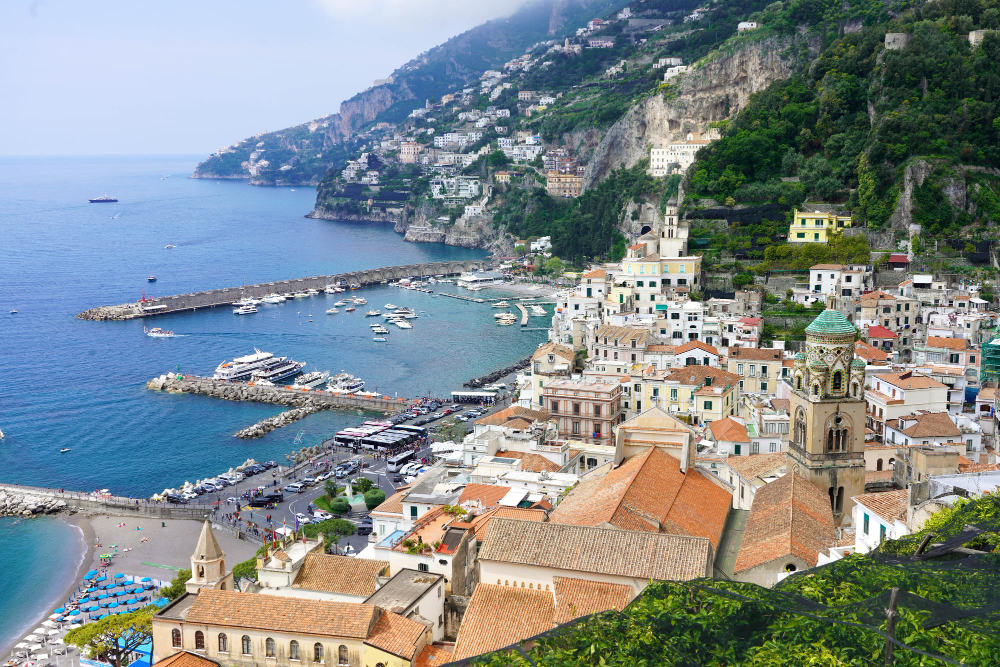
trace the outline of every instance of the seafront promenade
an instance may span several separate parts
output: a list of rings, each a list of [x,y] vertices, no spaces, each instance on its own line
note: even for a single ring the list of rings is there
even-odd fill
[[[436,276],[450,276],[481,269],[485,263],[480,260],[465,260],[402,265],[328,275],[293,279],[166,296],[149,298],[136,302],[91,308],[76,315],[78,319],[103,321],[116,320],[126,320],[156,315],[229,305],[243,297],[259,298],[276,293],[295,293],[310,289],[323,289],[330,284],[344,288],[365,286],[403,278],[422,278]]]
[[[142,499],[122,497],[96,491],[89,493],[76,491],[2,483],[0,487],[0,496],[16,500],[17,504],[5,505],[9,510],[0,514],[19,515],[43,514],[67,510],[73,510],[122,516],[133,516],[163,519],[203,519],[210,510],[204,507],[173,505]],[[13,510],[18,507],[25,508],[18,511]]]

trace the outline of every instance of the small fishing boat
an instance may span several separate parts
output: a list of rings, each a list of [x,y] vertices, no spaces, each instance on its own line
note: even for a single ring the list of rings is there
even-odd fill
[[[66,447],[68,448],[62,448],[60,449],[60,453],[66,453],[72,450],[69,449],[71,448]]]
[[[150,282],[155,282],[157,281],[157,277],[154,275],[150,275],[147,277],[147,281]]]
[[[144,332],[147,336],[155,338],[164,338],[175,337],[176,335],[174,332],[157,327],[152,328],[148,329],[144,327]]]
[[[339,313],[339,311],[336,307],[332,307],[332,308],[325,310],[326,314],[330,315]]]
[[[387,338],[383,336],[377,336],[373,338],[374,343],[375,342],[387,342]]]
[[[357,309],[353,306],[348,306],[350,307],[345,308],[345,312],[353,312]]]
[[[10,314],[17,314],[19,311],[16,309],[12,309],[8,312],[10,312]]]

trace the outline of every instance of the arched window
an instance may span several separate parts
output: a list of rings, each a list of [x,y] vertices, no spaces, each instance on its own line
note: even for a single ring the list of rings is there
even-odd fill
[[[171,634],[172,648],[181,648],[181,633],[179,629],[172,629]]]
[[[892,457],[890,457],[888,461],[888,465],[891,467],[895,466],[894,465],[894,458]]]
[[[242,655],[252,655],[252,646],[250,637],[246,635],[243,635],[241,640],[242,648]]]
[[[199,565],[198,570],[198,578],[200,579],[204,579],[205,577],[205,569],[203,565]]]
[[[276,646],[273,638],[267,637],[265,643],[265,657],[275,657]]]
[[[218,636],[218,651],[221,653],[228,653],[228,639],[226,634],[220,633]]]
[[[794,563],[788,563],[784,568],[785,571],[789,573],[795,572],[797,569]]]
[[[348,665],[349,663],[348,648],[344,645],[340,645],[338,651],[338,665]]]
[[[205,650],[205,646],[204,633],[200,630],[195,632],[195,650]]]
[[[322,663],[324,660],[324,649],[322,644],[318,642],[314,644],[314,654],[313,658],[314,662]]]
[[[814,383],[812,387],[812,393],[814,396],[818,396],[820,392],[819,390],[820,388],[818,383]]]
[[[801,390],[802,388],[802,379],[801,375],[797,375],[799,376],[796,376],[796,389]]]
[[[843,381],[843,376],[842,372],[838,370],[833,374],[832,383],[832,391],[838,393],[842,391]]]
[[[794,427],[794,441],[801,446],[805,447],[806,441],[806,428],[804,411],[801,408],[796,411]]]
[[[300,649],[298,641],[292,640],[289,645],[289,660],[300,660]]]
[[[852,383],[851,391],[852,397],[857,397],[858,395],[858,384],[856,383]]]
[[[882,471],[883,469],[883,459],[879,458],[876,463],[876,470],[878,471]]]

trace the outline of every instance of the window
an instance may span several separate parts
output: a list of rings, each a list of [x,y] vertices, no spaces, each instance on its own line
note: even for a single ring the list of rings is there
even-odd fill
[[[842,391],[843,380],[843,376],[842,372],[838,370],[834,373],[832,381],[832,392],[838,392]]]
[[[205,650],[205,646],[204,633],[200,630],[195,632],[195,650]]]
[[[955,364],[959,363],[959,354],[950,354],[949,357],[949,363]]]
[[[581,408],[580,403],[573,403],[573,414],[576,415],[580,415],[581,411]]]
[[[276,646],[275,642],[273,638],[268,637],[265,641],[265,657],[275,658]]]
[[[880,542],[885,540],[886,536],[886,528],[884,525],[880,525],[879,530],[880,535],[879,536]]]
[[[179,629],[173,629],[171,632],[172,648],[181,648],[181,634]]]
[[[348,665],[349,663],[348,648],[344,645],[340,645],[338,651],[338,665]]]
[[[671,388],[670,391],[670,400],[673,401],[677,401],[678,397],[678,392],[677,388]]]
[[[418,563],[418,569],[419,571],[423,571],[425,572],[429,570],[429,567],[427,563]]]
[[[869,534],[869,515],[866,513],[864,513],[863,518],[863,531],[865,535]]]
[[[228,639],[226,634],[220,633],[218,636],[218,649],[219,653],[228,653]]]
[[[314,644],[314,650],[313,661],[321,663],[324,662],[324,649],[322,644],[318,642]]]
[[[578,421],[573,421],[572,424],[572,432],[575,436],[580,434],[580,422]]]
[[[760,390],[762,393],[768,391],[768,383],[763,381],[760,384]]]
[[[601,406],[599,405],[595,405],[594,408],[594,416],[596,417],[600,417],[601,415]],[[654,390],[654,395],[655,393],[655,388]]]
[[[750,364],[749,369],[750,373],[749,373],[751,377],[756,377],[756,365],[754,364]]]
[[[289,660],[301,660],[299,643],[293,639],[289,645]]]
[[[753,442],[751,446],[751,453],[754,454],[758,454],[759,452],[759,443],[757,442]]]
[[[418,511],[417,507],[414,505],[410,507],[410,519],[414,519],[418,518]]]
[[[242,654],[247,656],[252,655],[252,646],[250,637],[244,634],[241,639],[241,646]]]
[[[739,375],[744,375],[744,365],[742,364],[738,364],[737,367],[737,371]]]
[[[703,409],[706,410],[711,410],[712,408],[712,401],[708,400],[705,400],[704,403]]]
[[[558,401],[552,399],[551,404],[551,410],[554,414],[558,412]],[[605,349],[605,353],[606,355],[606,351]]]
[[[734,444],[734,455],[738,455],[737,456],[741,455],[741,445],[739,444]]]

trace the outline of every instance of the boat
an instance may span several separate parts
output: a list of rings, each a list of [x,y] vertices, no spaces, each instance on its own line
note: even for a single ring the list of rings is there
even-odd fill
[[[233,309],[233,313],[239,315],[244,315],[257,313],[258,309],[252,305],[243,305]]]
[[[269,294],[262,298],[263,303],[272,304],[278,304],[283,303],[286,299],[285,297],[279,294]]]
[[[503,313],[497,313],[492,316],[497,319],[501,319],[506,318],[510,316],[514,316],[514,314],[509,311],[507,311]]]
[[[300,291],[293,294],[294,299],[295,298],[306,298],[310,296],[309,292],[304,291]]]
[[[12,309],[8,312],[10,312],[10,314],[17,314],[19,311],[16,309]]]
[[[408,322],[402,319],[389,320],[399,328],[404,329],[413,329],[412,325]]]
[[[174,332],[157,327],[152,328],[148,329],[144,327],[144,332],[147,336],[155,338],[164,338],[175,337],[176,335]]]
[[[258,306],[261,302],[260,300],[249,297],[243,297],[232,303],[232,305],[237,307],[250,306]]]
[[[353,300],[355,304],[360,305],[367,305],[367,300],[361,297],[355,297]]]
[[[387,342],[387,338],[383,336],[375,336],[373,339],[374,342]]]
[[[5,435],[1,429],[0,431],[0,439],[4,439],[5,437]]]
[[[169,243],[163,247],[166,249],[171,249],[176,247],[174,244],[170,243]]]
[[[89,199],[89,203],[114,203],[120,201],[116,198],[105,194],[99,197]]]
[[[235,358],[231,361],[224,361],[217,367],[213,375],[213,379],[232,381],[240,381],[248,379],[253,372],[264,367],[270,360],[274,359],[274,354],[267,352],[263,352],[255,347],[253,354]]]
[[[500,317],[496,320],[498,325],[504,326],[508,326],[513,324],[517,322],[517,316],[512,314],[505,313]]]
[[[345,312],[353,312],[357,309],[353,306],[347,306],[349,307],[345,308]]]
[[[342,307],[346,306],[350,303],[346,300],[339,300],[333,304],[335,305],[333,306]]]
[[[544,316],[548,314],[543,307],[538,305],[531,305],[530,307],[533,316]]]
[[[306,290],[307,295],[313,296],[317,295],[321,292],[317,289],[310,289]]]
[[[71,448],[66,447],[68,448],[62,448],[60,449],[60,453],[66,453],[72,450],[69,449]]]
[[[157,281],[157,277],[154,275],[150,275],[147,277],[147,281],[150,282],[155,282]]]
[[[493,302],[492,307],[497,308],[509,308],[510,304],[505,300],[500,300],[502,301]]]
[[[299,373],[305,367],[306,363],[293,360],[286,357],[277,357],[271,359],[262,367],[252,372],[251,379],[255,383],[261,380],[265,380],[275,382]]]
[[[250,383],[255,386],[273,387],[276,385],[272,381],[262,378],[253,378]]]
[[[372,329],[373,333],[381,335],[384,335],[389,333],[388,329],[380,325]]]
[[[336,294],[337,292],[337,288],[333,285],[326,285],[324,288],[324,293],[329,294]]]
[[[299,376],[291,387],[294,389],[312,389],[324,384],[328,381],[330,374],[328,371],[312,371]]]
[[[385,303],[385,308],[390,311],[396,310],[397,306],[393,304],[389,303]]]
[[[325,311],[327,315],[335,314],[339,313],[339,310],[335,307],[331,307],[333,308],[328,309]]]
[[[377,310],[369,310],[365,315],[365,317],[376,317],[380,315],[381,313]]]
[[[330,378],[327,383],[327,391],[332,393],[347,394],[351,394],[362,390],[365,384],[363,379],[342,371],[342,372]]]

